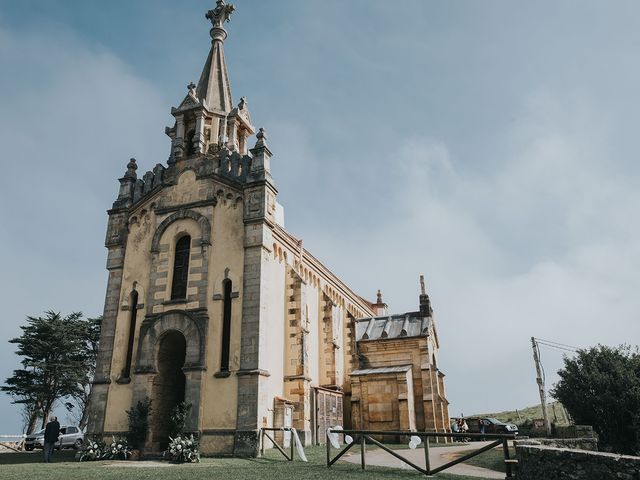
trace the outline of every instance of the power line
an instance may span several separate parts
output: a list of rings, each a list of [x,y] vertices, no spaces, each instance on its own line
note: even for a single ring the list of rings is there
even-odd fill
[[[540,345],[557,350],[557,351],[573,353],[577,353],[579,351],[578,350],[561,347],[560,347],[542,342],[536,342]]]
[[[576,351],[580,349],[579,347],[574,346],[558,342],[548,340],[539,338],[535,338],[537,342],[541,342],[547,344],[551,344],[558,347],[563,348],[570,349]]]

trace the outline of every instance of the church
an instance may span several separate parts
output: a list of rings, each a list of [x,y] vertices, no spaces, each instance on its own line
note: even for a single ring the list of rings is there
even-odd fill
[[[284,227],[284,210],[277,200],[278,191],[271,171],[272,155],[264,128],[255,129],[246,98],[233,101],[223,47],[234,6],[218,0],[216,7],[205,14],[211,25],[211,48],[197,85],[191,83],[178,107],[170,110],[176,122],[165,130],[171,141],[169,158],[140,176],[135,158],[128,162],[109,216],[106,237],[108,279],[99,351],[90,400],[88,434],[107,436],[127,434],[127,410],[147,397],[152,403],[146,452],[159,452],[167,446],[170,414],[181,401],[191,406],[185,429],[199,438],[202,454],[258,455],[260,427],[295,426],[305,446],[326,442],[326,428],[337,425],[355,429],[449,431],[449,416],[443,375],[438,366],[439,343],[431,303],[422,278],[416,311],[390,315],[379,291],[375,302],[366,300],[345,284]]]

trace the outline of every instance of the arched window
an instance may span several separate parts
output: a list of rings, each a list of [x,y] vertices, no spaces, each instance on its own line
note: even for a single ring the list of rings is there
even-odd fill
[[[189,264],[191,236],[185,235],[177,241],[175,250],[173,275],[171,293],[171,299],[186,299]]]
[[[124,378],[130,378],[133,348],[134,339],[136,328],[136,321],[138,306],[138,292],[134,289],[130,295],[129,301],[130,309],[130,324],[128,340],[126,361],[121,376]]]
[[[188,155],[192,155],[196,153],[196,147],[194,142],[195,130],[189,130],[186,136],[186,147],[187,153]]]
[[[223,312],[222,335],[221,358],[221,364],[220,371],[229,371],[230,340],[231,318],[231,310],[232,300],[231,296],[232,292],[232,283],[230,279],[225,279],[223,282]]]

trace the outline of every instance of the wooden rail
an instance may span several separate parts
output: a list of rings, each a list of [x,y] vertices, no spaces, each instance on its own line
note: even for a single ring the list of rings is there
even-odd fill
[[[261,456],[264,456],[264,440],[265,436],[269,439],[281,454],[289,461],[293,461],[294,457],[294,441],[293,434],[290,440],[290,453],[288,454],[284,449],[284,447],[279,445],[274,438],[273,438],[266,432],[276,432],[280,431],[287,432],[291,432],[293,428],[289,427],[272,428],[262,427],[261,430],[261,439],[260,443],[261,447]]]
[[[349,435],[354,436],[354,440],[337,453],[335,457],[331,458],[331,443],[328,437],[326,442],[327,454],[327,467],[329,468],[358,442],[361,448],[360,456],[362,469],[366,470],[366,442],[374,444],[418,471],[426,475],[432,475],[445,470],[502,444],[506,470],[506,480],[515,478],[512,471],[514,462],[510,457],[508,441],[516,438],[516,434],[486,434],[464,433],[438,433],[402,431],[343,430],[329,428],[326,433]],[[432,469],[430,465],[429,453],[430,449],[429,438],[444,438],[460,439],[495,440],[491,443],[438,467]],[[372,437],[372,435],[381,436],[417,436],[422,440],[425,458],[425,468],[420,467],[398,453]]]

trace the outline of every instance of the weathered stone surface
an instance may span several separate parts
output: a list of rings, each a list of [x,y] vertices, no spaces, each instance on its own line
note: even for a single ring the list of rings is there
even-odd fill
[[[516,456],[518,460],[517,475],[518,480],[615,480],[638,480],[640,470],[640,457],[636,457],[580,450],[530,445],[516,445]]]

